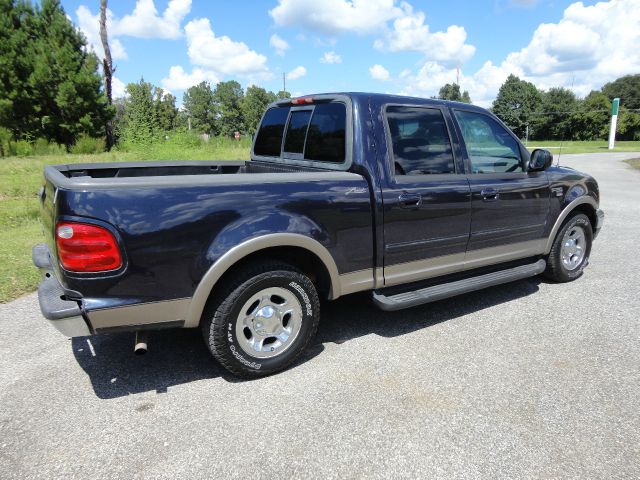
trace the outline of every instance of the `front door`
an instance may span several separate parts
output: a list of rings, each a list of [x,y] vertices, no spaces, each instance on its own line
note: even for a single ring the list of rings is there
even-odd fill
[[[452,272],[462,267],[469,235],[471,206],[469,182],[462,170],[462,163],[456,164],[445,115],[442,109],[413,105],[388,105],[385,112],[388,159],[386,180],[382,188],[384,211],[384,278],[386,286],[420,280]]]
[[[470,268],[533,256],[542,253],[542,237],[549,212],[550,198],[549,184],[546,172],[526,172],[527,154],[516,139],[498,121],[484,113],[457,109],[453,111],[465,144],[468,176],[472,198],[471,229],[465,267]]]

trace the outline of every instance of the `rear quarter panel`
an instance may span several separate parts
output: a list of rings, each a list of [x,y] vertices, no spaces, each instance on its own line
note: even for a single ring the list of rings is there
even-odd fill
[[[340,274],[372,268],[373,256],[372,217],[368,185],[362,176],[345,172],[306,172],[235,175],[217,175],[211,180],[197,179],[189,186],[122,185],[117,188],[97,185],[90,189],[58,191],[55,207],[57,220],[70,220],[106,222],[113,227],[126,253],[126,266],[122,271],[90,277],[58,269],[59,278],[66,288],[80,292],[87,301],[87,308],[102,308],[191,297],[206,272],[229,249],[249,239],[273,233],[296,233],[317,240],[331,253]],[[52,222],[46,226],[51,239],[54,226]]]

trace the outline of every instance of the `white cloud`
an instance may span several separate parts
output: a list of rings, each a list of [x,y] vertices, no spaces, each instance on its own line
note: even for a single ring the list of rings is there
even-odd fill
[[[324,53],[323,57],[319,58],[321,63],[332,64],[337,64],[342,63],[342,59],[340,55],[335,53],[334,51],[330,51]]]
[[[219,77],[214,72],[197,68],[193,69],[191,73],[187,73],[182,66],[177,65],[170,67],[169,75],[161,80],[161,84],[163,88],[174,91],[177,90],[185,90],[204,81],[206,81],[214,85],[220,81]]]
[[[429,26],[425,24],[425,14],[421,11],[414,11],[412,6],[407,3],[402,3],[403,14],[394,20],[392,30],[386,32],[383,39],[379,39],[373,44],[377,49],[391,52],[412,51],[422,53],[427,61],[437,61],[445,65],[460,66],[474,55],[475,47],[466,43],[467,35],[463,27],[452,25],[445,31],[430,32]]]
[[[190,21],[185,27],[188,49],[188,53],[191,63],[223,75],[235,75],[255,78],[268,75],[268,69],[266,65],[267,57],[252,50],[245,43],[234,41],[227,36],[216,37],[207,18],[201,18]]]
[[[305,67],[303,66],[298,66],[295,68],[286,75],[287,79],[291,80],[295,80],[300,78],[306,75],[307,71]]]
[[[114,76],[112,78],[112,98],[121,98],[125,96],[126,94],[126,85],[118,78]]]
[[[276,34],[272,34],[270,38],[270,45],[276,50],[276,54],[280,56],[284,56],[286,51],[290,46],[287,42]]]
[[[89,9],[82,4],[76,11],[78,22],[78,27],[87,38],[88,48],[94,52],[101,60],[104,56],[104,52],[99,33],[99,14],[93,15]],[[127,59],[127,54],[125,49],[119,39],[115,38],[111,32],[113,27],[113,14],[108,9],[107,14],[107,31],[109,35],[109,44],[113,61]]]
[[[369,72],[371,76],[374,80],[384,81],[388,81],[390,78],[390,74],[388,70],[378,63],[369,68]]]
[[[586,7],[582,2],[575,2],[565,9],[562,19],[558,22],[542,24],[535,30],[527,47],[511,53],[498,65],[488,61],[475,73],[467,75],[460,71],[460,89],[468,90],[473,102],[483,106],[490,106],[500,87],[509,74],[513,73],[522,79],[533,82],[538,88],[547,89],[559,86],[572,89],[578,96],[586,96],[591,90],[600,88],[603,84],[624,75],[640,72],[640,28],[640,11],[638,0],[611,0]],[[456,81],[456,69],[454,65],[436,60],[425,63],[417,74],[406,75],[401,84],[402,93],[423,96],[435,96],[442,85]]]
[[[127,53],[122,43],[117,37],[127,36],[141,38],[150,38],[173,39],[179,38],[182,34],[180,25],[185,16],[191,11],[191,0],[171,0],[162,15],[159,16],[153,0],[137,0],[133,12],[120,19],[116,18],[111,10],[107,9],[107,29],[112,58],[116,60],[127,58]],[[80,5],[76,11],[78,26],[87,38],[90,47],[101,59],[105,56],[99,34],[99,13],[94,14],[84,5]]]
[[[155,38],[174,39],[181,37],[181,22],[191,10],[191,0],[171,0],[169,3],[162,16],[159,16],[153,0],[137,0],[134,10],[131,14],[126,15],[115,24],[115,33],[118,35],[142,38]]]
[[[334,35],[346,32],[368,33],[379,29],[385,26],[386,22],[398,16],[401,12],[399,8],[395,6],[396,0],[278,0],[278,5],[268,12],[277,26],[298,26],[327,35]]]

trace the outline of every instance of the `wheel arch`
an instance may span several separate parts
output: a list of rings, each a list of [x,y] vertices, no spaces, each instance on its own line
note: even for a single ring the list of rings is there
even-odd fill
[[[203,276],[196,289],[189,305],[185,327],[195,327],[199,325],[206,304],[219,283],[227,274],[257,258],[266,258],[282,260],[295,266],[309,276],[314,276],[313,281],[326,290],[328,298],[335,299],[341,295],[340,276],[334,260],[329,251],[317,241],[303,235],[290,233],[276,233],[249,239],[231,248],[214,263]]]
[[[548,237],[545,249],[544,254],[549,254],[556,236],[561,227],[564,222],[572,213],[577,212],[584,213],[589,219],[593,229],[596,225],[598,204],[594,198],[587,195],[585,195],[574,200],[565,206],[556,220]]]

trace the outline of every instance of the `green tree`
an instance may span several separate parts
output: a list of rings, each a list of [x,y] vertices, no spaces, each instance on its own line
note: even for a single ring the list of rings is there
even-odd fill
[[[608,139],[608,135],[611,107],[611,103],[605,94],[599,91],[593,91],[581,102],[577,113],[571,118],[575,131],[574,139],[582,140]]]
[[[437,99],[456,101],[466,103],[471,103],[471,100],[468,91],[461,92],[460,87],[457,83],[447,84],[440,88]]]
[[[163,89],[155,87],[153,94],[154,100],[153,102],[155,117],[157,121],[157,125],[159,129],[166,132],[172,130],[176,125],[176,119],[178,111],[175,105],[176,97],[169,93],[165,93]]]
[[[606,84],[602,87],[602,91],[608,98],[611,102],[615,97],[620,98],[620,104],[628,109],[640,109],[640,74],[634,74],[621,77],[612,82]]]
[[[29,80],[33,67],[33,52],[31,52],[33,44],[32,32],[34,31],[35,13],[30,5],[22,2],[17,3],[11,0],[0,0],[0,127],[4,127],[11,132],[12,136],[17,139],[30,138],[37,131],[38,125]]]
[[[521,138],[525,137],[526,126],[532,119],[532,113],[539,110],[541,103],[541,95],[535,85],[529,82],[521,80],[516,76],[511,74],[500,88],[497,97],[493,102],[492,111]]]
[[[263,88],[255,86],[248,86],[244,99],[242,103],[242,111],[248,133],[253,134],[256,130],[258,124],[266,108],[271,102],[275,101],[276,97],[272,92],[268,92]]]
[[[87,52],[85,38],[73,25],[66,15],[58,0],[44,0],[34,9],[29,3],[3,0],[0,4],[0,41],[2,45],[0,54],[0,126],[5,126],[13,132],[14,137],[31,139],[41,137],[69,146],[82,134],[93,135],[103,134],[106,121],[113,113],[101,88],[102,81],[98,71],[98,60],[94,54]]]
[[[547,92],[541,92],[542,100],[538,110],[532,118],[530,124],[530,137],[544,140],[551,139],[556,140],[573,138],[574,130],[573,117],[578,108],[579,102],[574,94],[571,90],[560,87],[550,88]]]
[[[236,131],[245,131],[245,124],[241,106],[244,99],[244,93],[240,84],[235,80],[224,82],[219,82],[214,91],[214,97],[219,110],[219,134],[225,136],[231,136]]]
[[[291,93],[285,90],[281,90],[283,91],[279,91],[276,95],[277,99],[280,99],[291,98]]]
[[[147,145],[153,142],[159,132],[158,123],[154,106],[153,91],[153,86],[142,79],[137,83],[131,83],[126,86],[128,96],[125,100],[123,117],[120,138],[126,145]]]
[[[183,100],[183,107],[186,118],[190,120],[192,128],[205,133],[214,134],[218,134],[218,128],[217,121],[219,110],[214,99],[214,94],[208,82],[202,82],[199,84],[191,87],[184,93]]]

